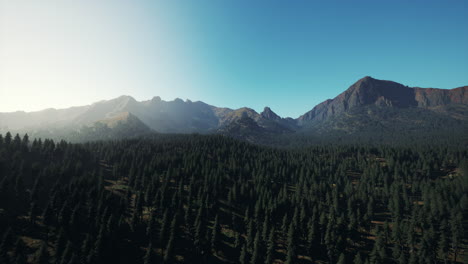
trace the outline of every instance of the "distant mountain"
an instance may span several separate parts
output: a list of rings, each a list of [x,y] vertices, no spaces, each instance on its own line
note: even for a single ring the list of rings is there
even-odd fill
[[[262,115],[249,108],[243,108],[235,110],[212,106],[202,102],[194,102],[187,100],[176,99],[172,101],[164,101],[158,96],[150,100],[139,102],[129,96],[121,96],[111,100],[101,101],[88,106],[76,107],[65,109],[49,109],[41,111],[28,113],[24,112],[0,113],[0,132],[12,131],[32,134],[36,136],[71,139],[96,138],[108,138],[114,135],[124,135],[133,136],[151,132],[168,133],[220,133],[237,137],[234,126],[245,116],[252,118],[262,131],[270,133],[289,133],[294,131],[291,127],[296,122],[292,119],[282,119],[269,109],[268,114]],[[101,131],[104,135],[97,137],[97,131]],[[134,130],[128,128],[132,125],[136,126]],[[110,130],[103,130],[105,126]],[[115,120],[119,121],[116,127]]]
[[[298,118],[298,123],[301,127],[300,133],[333,140],[339,138],[345,141],[359,139],[363,141],[383,141],[392,142],[404,140],[422,141],[437,137],[442,138],[455,137],[467,143],[468,138],[464,135],[468,129],[468,86],[453,89],[411,88],[395,82],[379,80],[368,77],[364,77],[351,86],[345,91],[333,99],[321,103],[305,114]]]
[[[456,104],[468,104],[468,86],[458,88],[449,90],[444,89],[424,88],[411,88],[395,82],[379,80],[367,76],[359,80],[345,91],[333,99],[327,100],[321,103],[308,112],[298,118],[299,124],[303,125],[307,123],[323,121],[350,111],[354,108],[359,107],[364,107],[372,105],[383,107],[405,108],[418,107],[430,109],[432,108]]]
[[[468,86],[453,89],[411,88],[395,82],[375,79],[367,76],[359,80],[335,98],[324,101],[297,119],[280,117],[267,106],[260,114],[249,108],[232,109],[213,106],[203,102],[177,99],[170,101],[164,101],[159,97],[155,97],[150,100],[139,102],[129,96],[123,96],[110,100],[97,102],[91,105],[64,109],[51,109],[35,112],[0,113],[0,132],[10,131],[25,132],[38,136],[79,140],[118,138],[142,135],[155,132],[164,133],[219,133],[250,141],[265,143],[300,137],[319,138],[366,138],[375,140],[390,139],[398,135],[404,136],[445,135],[452,135],[468,130]]]

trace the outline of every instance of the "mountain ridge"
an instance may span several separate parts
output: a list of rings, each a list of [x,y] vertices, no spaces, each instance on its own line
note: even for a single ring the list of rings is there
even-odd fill
[[[119,120],[118,128],[141,134],[152,132],[169,133],[218,133],[245,139],[262,138],[262,136],[289,135],[299,131],[314,131],[312,133],[331,133],[335,131],[346,131],[350,133],[359,133],[358,127],[364,128],[370,123],[380,123],[392,126],[390,119],[402,126],[417,121],[419,115],[411,115],[411,111],[416,112],[426,120],[424,124],[428,127],[431,119],[442,121],[441,116],[451,120],[459,120],[463,123],[468,121],[468,86],[448,89],[409,87],[396,82],[376,79],[368,76],[360,79],[334,98],[325,100],[297,118],[282,118],[267,106],[259,113],[253,109],[246,107],[235,109],[210,105],[200,101],[183,100],[179,98],[169,101],[162,100],[158,95],[149,100],[139,101],[128,95],[123,95],[113,99],[99,101],[89,105],[72,107],[64,109],[49,109],[33,112],[0,113],[0,130],[27,131],[68,130],[85,130],[93,127],[105,125],[112,127],[113,120]],[[397,120],[409,120],[403,123]],[[134,125],[134,130],[127,127]]]
[[[468,86],[464,86],[451,89],[427,88],[412,88],[393,81],[379,80],[367,76],[362,78],[348,88],[333,99],[328,99],[314,107],[314,108],[298,118],[298,122],[301,124],[308,122],[323,121],[330,117],[346,112],[354,107],[374,104],[378,106],[399,107],[405,108],[408,107],[434,107],[453,103],[468,104]]]

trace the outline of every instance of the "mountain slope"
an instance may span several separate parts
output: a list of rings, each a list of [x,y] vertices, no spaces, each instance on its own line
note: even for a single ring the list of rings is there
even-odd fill
[[[138,122],[125,122],[128,127],[131,123],[136,126],[134,134],[131,129],[124,129],[131,136],[137,135],[141,132],[151,130],[162,133],[220,133],[220,132],[234,136],[236,135],[226,131],[235,131],[234,127],[246,115],[254,120],[255,125],[270,133],[278,133],[293,132],[292,126],[296,122],[292,119],[282,119],[269,109],[268,113],[260,114],[249,108],[232,109],[215,107],[202,102],[194,102],[187,100],[176,99],[172,101],[163,101],[158,96],[150,100],[139,102],[129,96],[121,96],[112,100],[102,101],[87,106],[56,110],[52,109],[29,113],[21,112],[0,114],[0,131],[11,131],[58,138],[83,138],[75,134],[86,135],[96,135],[96,131],[104,131],[101,126],[106,126],[110,129],[114,129],[110,120],[120,120],[123,115],[130,115],[130,120],[138,119]],[[122,134],[121,125],[117,134]],[[114,134],[106,130],[106,134]],[[97,127],[101,129],[91,129]],[[254,126],[252,131],[256,129]],[[72,134],[73,136],[66,136]]]
[[[335,98],[324,102],[318,105],[298,119],[301,129],[298,134],[303,136],[309,135],[322,140],[328,140],[334,142],[338,139],[345,142],[354,142],[358,141],[395,143],[396,142],[419,142],[451,138],[468,144],[468,138],[465,134],[468,129],[468,86],[449,90],[429,88],[411,88],[394,82],[377,80],[370,77],[361,79]]]
[[[391,81],[378,80],[368,76],[359,80],[335,98],[324,101],[297,119],[282,118],[266,106],[260,114],[250,108],[231,109],[213,106],[203,102],[177,99],[170,101],[165,101],[156,96],[150,100],[140,102],[129,96],[123,96],[110,100],[101,101],[90,105],[65,109],[51,109],[35,112],[0,113],[0,131],[25,132],[38,136],[83,140],[128,137],[141,135],[153,132],[168,133],[218,133],[254,142],[277,142],[282,140],[290,142],[296,133],[303,138],[369,138],[381,140],[391,138],[397,135],[405,136],[431,135],[435,134],[452,136],[461,131],[468,131],[468,86],[453,89],[413,88]]]
[[[395,82],[379,80],[367,76],[359,80],[345,91],[333,99],[327,100],[318,105],[308,112],[298,118],[298,123],[302,125],[320,122],[347,112],[356,107],[363,107],[371,105],[382,107],[392,107],[401,109],[415,107],[431,108],[455,104],[468,104],[468,88],[467,86],[449,90],[429,88],[411,88]]]

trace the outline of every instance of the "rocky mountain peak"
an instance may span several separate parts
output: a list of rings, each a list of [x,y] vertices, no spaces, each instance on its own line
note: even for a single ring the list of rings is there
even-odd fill
[[[281,117],[279,116],[275,113],[267,106],[266,106],[263,111],[260,115],[264,118],[270,120],[281,120]]]
[[[406,86],[392,81],[380,80],[375,79],[369,76],[366,76],[351,86],[337,98],[342,102],[346,109],[358,106],[373,104],[405,107],[418,105],[414,99],[414,90]]]

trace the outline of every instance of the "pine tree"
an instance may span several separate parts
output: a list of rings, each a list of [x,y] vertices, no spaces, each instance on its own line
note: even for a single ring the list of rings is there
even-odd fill
[[[149,241],[154,242],[156,241],[156,220],[156,214],[154,210],[152,210],[150,215],[150,219],[149,219],[146,231],[146,234],[149,240]]]
[[[50,262],[50,258],[48,250],[47,242],[43,241],[40,248],[37,251],[35,257],[35,262],[38,264],[49,264]]]
[[[154,255],[152,243],[150,242],[147,248],[146,253],[144,257],[144,264],[152,264],[156,263],[155,261],[155,257]]]
[[[363,261],[361,257],[360,252],[357,252],[357,253],[354,258],[353,263],[354,264],[363,264]]]
[[[438,246],[438,252],[441,259],[445,261],[443,262],[446,263],[448,258],[449,250],[449,242],[446,235],[444,231],[442,231],[439,239]]]
[[[235,240],[234,244],[236,249],[240,251],[241,249],[242,242],[242,238],[240,232],[235,232]]]
[[[315,230],[315,224],[313,220],[311,219],[308,224],[307,227],[308,232],[307,237],[307,250],[309,255],[313,255],[314,247],[315,235],[316,237]]]
[[[262,239],[263,241],[267,241],[268,240],[269,230],[269,218],[270,217],[266,216],[263,223],[262,230]]]
[[[61,257],[61,259],[60,264],[67,264],[71,259],[73,252],[73,246],[71,241],[68,241],[65,249]]]
[[[219,223],[219,219],[218,215],[216,215],[213,227],[211,243],[211,247],[213,252],[216,252],[216,250],[218,247],[219,242],[220,238],[220,234],[221,230]]]
[[[286,264],[293,264],[297,261],[295,261],[296,257],[296,228],[294,222],[295,221],[292,221],[289,226],[288,236],[287,243],[287,251]]]
[[[68,263],[66,264],[79,264],[78,259],[78,258],[75,253],[72,253],[72,255]]]
[[[169,224],[168,215],[168,210],[165,210],[161,223],[161,225],[159,234],[160,244],[162,245],[166,242],[168,229]]]
[[[341,253],[338,259],[338,260],[337,264],[346,264],[346,258],[344,254],[342,253]]]
[[[12,229],[9,227],[8,227],[5,232],[3,236],[2,240],[0,244],[0,263],[10,263],[10,259],[8,255],[8,252],[12,244],[11,240],[12,242],[13,233]]]
[[[251,253],[253,249],[253,245],[255,232],[254,225],[254,220],[252,219],[250,219],[247,230],[247,233],[246,244],[248,252]]]
[[[378,231],[376,235],[376,239],[374,245],[374,246],[370,254],[370,259],[372,263],[382,263],[385,261],[386,257],[386,255],[384,243],[382,236],[382,234]]]
[[[165,250],[164,259],[164,263],[172,263],[173,256],[174,244],[174,233],[172,233],[169,240]]]
[[[5,247],[1,246],[0,249],[0,263],[10,264],[8,263],[10,263],[10,259],[8,253],[8,252]]]
[[[17,150],[18,149],[19,149],[21,145],[21,139],[18,133],[17,133],[14,138],[13,140],[13,144]]]
[[[401,252],[400,246],[399,245],[395,243],[392,248],[392,257],[395,259],[399,259]]]
[[[42,214],[43,223],[46,225],[52,224],[51,223],[53,218],[51,205],[50,202],[46,205],[46,206]]]
[[[270,264],[273,262],[275,253],[275,231],[274,227],[272,227],[269,234],[268,241],[266,257],[265,264]]]
[[[400,254],[397,262],[399,263],[397,264],[406,264],[407,262],[407,260],[404,252],[401,252]]]
[[[16,264],[25,264],[27,259],[26,252],[26,246],[21,238],[17,238],[15,245],[15,249],[14,256],[15,257],[14,262]]]
[[[452,233],[451,240],[451,246],[453,253],[454,257],[453,258],[454,262],[457,262],[457,258],[462,238],[462,237],[464,233],[462,222],[463,217],[462,216],[461,212],[460,212],[456,209],[452,211],[450,224]]]
[[[90,234],[86,234],[86,236],[81,246],[80,251],[80,262],[85,263],[86,263],[88,258],[88,254],[90,250],[91,244],[91,238]]]
[[[252,256],[250,262],[251,264],[255,264],[260,262],[261,248],[261,243],[260,232],[257,232],[255,238],[254,243]]]
[[[241,253],[240,254],[239,263],[242,264],[247,264],[249,263],[248,258],[248,254],[246,245],[245,243],[242,247]]]
[[[12,140],[12,136],[10,132],[7,132],[5,136],[4,141],[5,145],[8,146],[10,145]]]
[[[61,257],[67,245],[66,237],[65,236],[65,232],[63,228],[61,228],[57,236],[57,238],[54,245],[55,249],[55,254],[56,262],[59,263],[60,263]]]
[[[284,215],[282,222],[282,231],[284,236],[286,236],[288,231],[289,225],[289,221],[287,213],[286,215]]]

